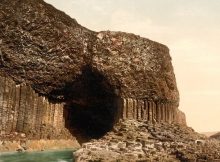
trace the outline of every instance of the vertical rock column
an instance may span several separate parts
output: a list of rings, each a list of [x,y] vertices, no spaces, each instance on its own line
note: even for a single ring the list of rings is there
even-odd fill
[[[37,95],[36,107],[36,111],[35,126],[35,131],[34,129],[35,133],[36,136],[35,137],[39,139],[40,138],[40,134],[41,120],[41,108],[40,110],[42,103],[41,105],[41,100],[40,96]]]
[[[124,97],[123,99],[123,112],[122,110],[123,114],[122,112],[122,118],[125,119],[127,118],[127,101]]]
[[[165,106],[165,122],[168,122],[168,103],[166,101]]]
[[[148,101],[148,119],[149,121],[153,121],[153,102],[152,101]]]
[[[54,116],[53,121],[53,127],[57,128],[58,124],[58,104],[54,104],[54,114],[53,118]]]
[[[58,129],[59,127],[58,131],[60,132],[62,129],[63,128],[65,127],[64,118],[63,114],[64,116],[63,112],[64,114],[64,104],[62,103],[60,104],[58,104],[58,108],[59,112],[58,115],[59,113],[58,118]]]
[[[161,105],[159,101],[156,103],[157,115],[156,119],[158,123],[159,122],[161,121]]]
[[[4,134],[4,124],[3,126],[5,118],[4,117],[4,108],[3,106],[4,102],[4,98],[5,84],[5,78],[1,77],[0,78],[0,134]]]
[[[137,119],[138,114],[137,105],[137,100],[135,99],[133,99],[133,113],[134,111],[133,115],[133,119]]]
[[[21,86],[20,85],[16,85],[15,88],[15,99],[14,104],[15,104],[12,109],[14,110],[14,115],[13,122],[12,131],[15,131],[17,126],[18,118],[20,103],[20,93],[21,89],[20,91]]]
[[[174,106],[172,102],[171,104],[171,108],[170,106],[171,110],[170,114],[171,122],[171,123],[174,122]]]
[[[168,123],[172,123],[171,117],[171,113],[172,109],[171,106],[171,102],[169,102],[168,105]]]
[[[0,134],[2,134],[2,130],[3,122],[2,123],[3,117],[3,113],[2,115],[3,107],[3,99],[4,85],[4,80],[1,76],[0,78]]]
[[[25,113],[25,107],[26,103],[25,105],[26,93],[26,87],[25,85],[21,85],[20,88],[20,96],[19,94],[20,98],[19,101],[18,116],[17,122],[16,131],[22,132],[23,130],[24,115]]]
[[[147,119],[147,115],[146,102],[143,100],[141,100],[141,119],[146,120]]]
[[[24,116],[23,131],[25,133],[27,133],[30,129],[31,131],[32,124],[32,120],[31,115],[32,117],[32,109],[31,105],[32,101],[32,90],[30,86],[26,86],[25,102]]]
[[[169,106],[169,123],[172,123],[173,121],[173,114],[174,108],[173,110],[173,105],[170,101]]]
[[[127,118],[129,119],[133,119],[133,113],[134,115],[133,106],[133,99],[129,98],[125,100],[127,100]]]
[[[28,127],[26,132],[28,131],[32,133],[33,127],[34,129],[35,116],[34,101],[35,103],[34,99],[35,101],[35,96],[34,92],[35,93],[29,85],[29,91],[30,89],[29,96],[28,98],[28,94],[27,97],[28,99],[29,97],[29,103],[27,104],[28,110],[30,114],[29,113],[28,119],[29,123],[27,123]]]
[[[145,100],[141,102],[143,102],[142,105],[143,103],[142,112],[142,118],[143,120],[147,120],[148,118],[148,102]]]
[[[15,94],[15,83],[10,80],[8,80],[7,89],[8,87],[8,92],[7,105],[6,124],[6,128],[5,130],[7,134],[11,132],[12,130],[13,123],[14,113],[13,109]]]
[[[47,134],[47,120],[48,116],[47,103],[47,99],[46,101],[45,97],[41,97],[42,99],[42,106],[41,110],[42,108],[41,114],[42,112],[41,117],[41,122],[40,135],[41,140],[42,138],[46,138]]]
[[[152,101],[153,106],[152,110],[153,108],[153,122],[156,122],[157,118],[157,107],[155,101]]]
[[[164,122],[165,122],[165,104],[163,103],[161,103],[161,121]]]
[[[32,126],[33,130],[32,128],[32,134],[33,136],[37,134],[36,130],[38,125],[38,115],[37,117],[38,113],[38,108],[37,110],[38,106],[38,94],[34,92],[33,93],[33,101],[32,99],[33,103],[32,104],[33,108],[32,106],[33,120],[32,118],[33,121]]]
[[[143,101],[141,100],[137,100],[137,119],[142,119],[142,115]]]
[[[8,107],[9,91],[9,81],[6,77],[4,80],[4,87],[3,96],[2,111],[2,132],[5,133],[6,133],[6,126],[7,128],[6,124],[8,120]]]

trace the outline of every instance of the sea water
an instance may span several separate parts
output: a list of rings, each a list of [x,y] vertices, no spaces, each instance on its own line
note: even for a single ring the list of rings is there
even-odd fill
[[[73,162],[73,150],[60,150],[58,151],[49,151],[31,152],[26,152],[18,153],[20,152],[12,153],[0,153],[0,162]]]

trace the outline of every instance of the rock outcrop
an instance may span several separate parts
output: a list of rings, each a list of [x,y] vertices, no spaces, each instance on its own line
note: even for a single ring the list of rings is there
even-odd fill
[[[177,113],[176,122],[183,125],[187,125],[186,120],[186,118],[185,113],[180,110],[177,110]]]
[[[145,120],[138,120],[140,121],[132,120],[122,120],[116,125],[113,130],[100,139],[91,141],[82,145],[82,148],[74,152],[75,160],[77,162],[91,161],[114,162],[118,161],[129,162],[136,162],[140,161],[149,162],[190,162],[194,161],[203,162],[220,162],[220,142],[214,140],[210,140],[206,137],[197,133],[191,128],[179,124],[157,123],[153,124]]]
[[[220,140],[220,132],[215,134],[209,137],[212,139],[215,139]]]
[[[0,91],[0,130],[2,135],[14,132],[23,132],[29,137],[34,139],[69,138],[71,135],[76,136],[80,133],[93,138],[97,138],[104,135],[106,132],[111,130],[116,122],[120,119],[126,119],[147,120],[154,123],[166,122],[171,123],[175,122],[185,124],[185,119],[178,109],[179,97],[174,73],[168,48],[164,45],[136,35],[127,33],[106,31],[99,32],[95,32],[85,28],[78,24],[75,20],[41,0],[0,0],[0,80],[1,84]]]
[[[51,103],[44,97],[37,94],[30,86],[23,84],[15,84],[15,82],[7,77],[0,77],[0,108],[0,130],[1,134],[9,134],[12,132],[20,132],[24,133],[31,139],[68,139],[72,137],[72,136],[69,132],[65,127],[65,122],[63,117],[64,115],[64,103]]]
[[[65,95],[63,91],[67,83],[75,83],[76,79],[81,75],[84,67],[89,66],[92,70],[96,70],[104,76],[115,90],[118,90],[118,95],[127,98],[151,98],[155,100],[172,101],[178,104],[179,98],[168,48],[163,45],[135,35],[121,32],[101,32],[97,33],[89,30],[81,26],[73,19],[40,0],[14,0],[10,1],[2,0],[0,5],[1,9],[0,17],[1,23],[0,27],[1,31],[0,35],[1,41],[1,71],[9,76],[18,83],[27,82],[39,93],[64,99]],[[54,90],[61,90],[60,94],[53,93]]]

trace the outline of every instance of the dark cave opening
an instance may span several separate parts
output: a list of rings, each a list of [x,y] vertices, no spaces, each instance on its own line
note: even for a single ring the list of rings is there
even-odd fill
[[[97,71],[89,67],[84,67],[82,73],[74,82],[69,84],[66,88],[65,93],[65,97],[67,101],[65,107],[65,122],[66,126],[74,136],[78,137],[78,141],[82,141],[84,142],[90,139],[94,138],[96,139],[101,137],[113,128],[114,123],[117,121],[119,112],[120,111],[117,102],[118,97],[115,93],[116,91],[114,87],[109,83],[105,76],[101,74]]]

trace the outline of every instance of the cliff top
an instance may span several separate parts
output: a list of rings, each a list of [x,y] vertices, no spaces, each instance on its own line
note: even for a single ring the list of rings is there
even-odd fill
[[[139,36],[132,34],[121,32],[102,31],[97,33],[79,25],[76,20],[71,18],[67,15],[41,0],[14,0],[8,1],[4,0],[0,2],[0,37],[1,43],[0,47],[1,53],[1,59],[0,70],[2,74],[9,76],[19,84],[23,82],[31,85],[38,93],[46,95],[53,98],[64,98],[65,89],[71,89],[71,92],[78,91],[74,88],[79,85],[77,80],[82,79],[83,69],[89,67],[92,72],[103,76],[105,81],[117,95],[124,97],[139,98],[151,98],[155,100],[171,101],[178,104],[179,97],[168,48],[161,44]],[[81,87],[86,87],[82,84]]]

